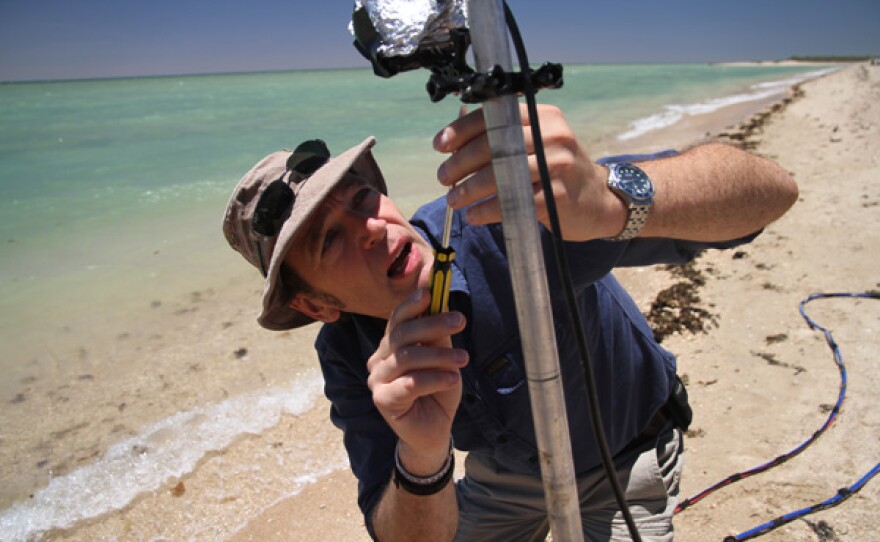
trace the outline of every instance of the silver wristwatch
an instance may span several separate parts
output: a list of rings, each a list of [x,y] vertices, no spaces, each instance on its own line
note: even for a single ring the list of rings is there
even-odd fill
[[[631,239],[637,236],[646,223],[650,210],[653,204],[654,188],[650,179],[645,172],[633,164],[626,162],[608,164],[609,173],[607,184],[610,189],[626,203],[629,210],[626,224],[622,232],[615,237],[607,238],[608,241],[619,241]]]

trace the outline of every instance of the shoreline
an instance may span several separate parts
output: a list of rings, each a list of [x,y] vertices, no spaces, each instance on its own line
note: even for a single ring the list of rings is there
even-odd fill
[[[48,531],[47,536],[54,540],[97,539],[128,535],[154,539],[161,531],[156,517],[197,539],[263,540],[314,539],[368,540],[356,502],[356,482],[345,465],[340,435],[327,419],[329,405],[321,395],[307,412],[282,414],[279,424],[262,433],[243,436],[221,450],[208,453],[194,468],[126,506],[75,524],[67,531]],[[61,383],[52,404],[74,429],[62,436],[75,442],[75,463],[49,465],[50,475],[61,476],[92,460],[105,443],[89,438],[86,426],[79,429],[73,413],[64,413],[65,397],[76,390],[93,389],[94,400],[88,404],[96,424],[125,412],[125,424],[111,434],[116,437],[132,434],[139,418],[147,419],[150,409],[172,413],[202,404],[214,404],[248,391],[288,383],[291,375],[304,375],[317,367],[311,346],[318,326],[280,334],[261,331],[253,321],[253,303],[259,287],[242,288],[241,283],[254,277],[243,269],[179,300],[168,300],[154,307],[151,323],[107,345],[110,357],[136,351],[150,360],[149,370],[160,378],[134,383],[90,378],[90,361],[98,352],[85,352],[79,361],[82,368],[71,381]],[[650,144],[684,146],[725,132],[736,137],[758,115],[763,119],[751,129],[750,140],[775,122],[783,110],[762,113],[771,104],[749,104],[706,115],[692,124],[646,134],[639,139],[616,143],[625,148]],[[636,284],[631,291],[641,307],[649,304],[672,279],[665,273],[646,270],[631,277]],[[317,476],[306,468],[315,461],[309,454],[316,450],[325,457],[343,458],[330,472]],[[672,336],[669,344],[691,344],[687,336]],[[186,529],[186,522],[201,516],[194,531]],[[33,452],[35,460],[52,450],[49,442],[43,451]],[[204,386],[186,386],[193,379],[204,382]],[[722,311],[721,324],[726,323],[728,313]],[[715,295],[708,286],[703,296]],[[710,274],[709,287],[718,278]],[[730,266],[730,262],[721,262],[718,267]],[[685,478],[689,479],[690,467],[686,467]],[[677,345],[672,350],[687,350]]]
[[[840,66],[844,67],[864,63],[867,61],[828,61],[826,62],[814,61],[792,60],[788,59],[786,60],[772,60],[750,61],[739,61],[717,62],[708,63],[709,65],[731,67],[770,67],[793,66],[801,66],[805,67],[816,66]]]

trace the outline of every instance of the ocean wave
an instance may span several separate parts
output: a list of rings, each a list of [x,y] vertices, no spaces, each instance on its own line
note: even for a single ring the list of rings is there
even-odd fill
[[[0,515],[0,540],[28,540],[45,531],[68,528],[81,521],[123,508],[140,495],[156,490],[169,481],[191,473],[201,459],[210,453],[225,450],[241,435],[258,434],[276,425],[284,414],[302,414],[310,409],[322,392],[323,381],[318,371],[313,371],[287,385],[231,398],[219,403],[177,413],[145,428],[138,435],[113,445],[101,459],[63,476],[52,479],[46,487],[34,493],[31,499],[15,503]]]
[[[708,100],[700,103],[685,105],[673,104],[664,106],[663,111],[634,121],[630,125],[628,130],[618,135],[618,140],[629,140],[649,132],[672,126],[686,117],[710,113],[725,107],[748,102],[762,100],[783,94],[790,86],[821,76],[836,70],[838,68],[831,68],[811,72],[790,78],[754,84],[750,88],[750,92],[741,93]]]

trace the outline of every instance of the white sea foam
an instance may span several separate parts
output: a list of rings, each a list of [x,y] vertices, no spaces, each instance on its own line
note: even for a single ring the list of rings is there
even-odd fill
[[[177,413],[145,428],[136,436],[113,445],[100,460],[52,480],[46,487],[36,492],[31,499],[15,503],[0,515],[0,541],[26,540],[51,529],[67,528],[80,521],[123,508],[139,495],[155,490],[170,480],[189,474],[206,454],[224,450],[241,435],[258,434],[277,424],[284,413],[299,414],[308,411],[322,391],[323,381],[318,372],[311,372],[285,386],[230,398],[220,403]]]
[[[672,104],[664,106],[663,111],[632,122],[628,130],[618,135],[618,140],[626,140],[635,138],[649,132],[671,126],[679,122],[687,116],[692,116],[710,113],[729,106],[748,102],[761,100],[783,94],[785,90],[793,85],[821,76],[836,70],[836,68],[830,68],[806,73],[795,77],[782,80],[759,83],[751,86],[749,92],[736,94],[708,100],[700,103],[685,105]]]

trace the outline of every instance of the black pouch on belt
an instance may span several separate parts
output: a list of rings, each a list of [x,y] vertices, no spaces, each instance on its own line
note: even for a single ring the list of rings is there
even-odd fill
[[[681,379],[676,375],[671,394],[665,405],[661,409],[666,416],[673,421],[674,425],[683,431],[687,431],[692,421],[693,413],[688,401],[687,391]]]

